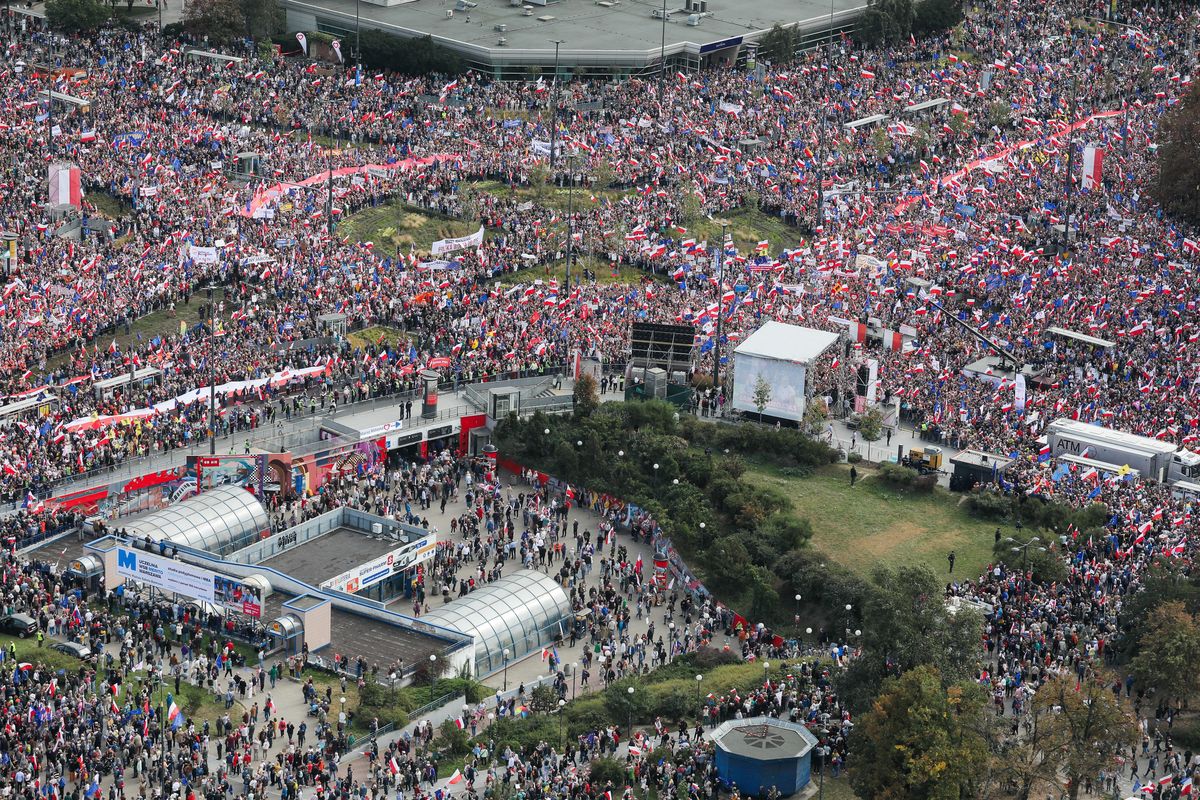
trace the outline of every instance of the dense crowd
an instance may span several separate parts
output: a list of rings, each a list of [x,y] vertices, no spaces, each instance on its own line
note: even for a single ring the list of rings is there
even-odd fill
[[[1023,456],[1007,477],[1012,491],[1074,502],[1105,501],[1112,515],[1105,538],[1068,539],[1070,580],[1045,586],[1002,566],[950,590],[990,603],[987,683],[1002,694],[1061,670],[1087,674],[1110,647],[1122,601],[1153,558],[1191,557],[1195,527],[1188,502],[1157,485],[1070,470],[1033,458],[1046,421],[1065,415],[1191,446],[1200,426],[1195,233],[1163,216],[1148,196],[1157,123],[1191,86],[1196,9],[1129,8],[1124,26],[1094,27],[1106,4],[1076,0],[975,10],[960,32],[867,51],[845,38],[757,76],[736,70],[677,76],[664,83],[564,84],[565,102],[601,106],[560,116],[561,155],[551,165],[538,148],[549,138],[550,93],[470,75],[454,81],[320,70],[304,60],[218,64],[124,29],[75,40],[48,33],[27,18],[12,35],[0,81],[8,115],[0,133],[5,159],[0,218],[19,238],[0,301],[0,387],[9,403],[43,400],[0,421],[0,489],[29,507],[5,528],[13,542],[73,521],[36,500],[64,477],[207,437],[207,385],[219,384],[219,432],[253,428],[339,402],[414,390],[416,373],[437,357],[452,380],[555,371],[579,351],[618,366],[628,358],[631,321],[690,322],[697,328],[695,372],[712,372],[719,315],[726,346],[771,319],[854,333],[867,317],[905,335],[822,358],[810,373],[818,393],[853,395],[856,359],[879,360],[879,391],[925,431],[961,446]],[[276,513],[280,526],[344,502],[419,521],[430,504],[467,500],[413,609],[415,614],[499,577],[508,563],[547,568],[562,578],[598,655],[587,670],[601,684],[661,663],[732,627],[726,611],[664,592],[608,531],[580,531],[546,491],[506,492],[477,464],[437,462],[338,481]],[[417,248],[352,240],[331,224],[357,210],[394,199],[487,226],[483,245],[438,260]],[[87,192],[114,195],[132,208],[115,231],[59,239],[45,203],[44,162],[77,162]],[[95,771],[131,761],[61,731],[104,709],[85,670],[54,690],[80,701],[36,731],[39,753]],[[87,621],[85,638],[136,630],[122,665],[154,639],[153,627],[90,622],[47,571],[12,565],[6,575],[29,609]],[[125,751],[147,754],[142,768],[179,776],[200,749],[142,730],[118,701],[111,721]],[[787,242],[705,241],[699,220],[756,205],[797,227]],[[986,352],[953,318],[972,324],[1040,374],[1020,408],[1014,384],[964,377],[962,368]],[[632,286],[579,278],[561,287],[541,269],[564,254],[571,230],[577,252],[644,268],[646,279]],[[253,784],[338,786],[336,762],[302,748],[277,766],[237,774]],[[321,314],[343,312],[352,326],[392,324],[412,336],[410,345],[322,343]],[[221,322],[133,338],[133,322],[154,310],[170,316],[208,302],[206,287],[219,286],[209,313]],[[595,797],[562,753],[535,753],[507,763]],[[553,185],[579,184],[574,218],[533,192],[490,191],[482,180],[526,188],[546,174]],[[157,379],[98,394],[94,382],[149,366],[163,371]],[[623,631],[653,607],[671,612],[674,626],[625,637]],[[1086,187],[1079,173],[1085,144],[1106,149],[1102,176]],[[89,99],[87,112],[37,100],[48,87]],[[230,176],[240,152],[258,153],[258,175],[244,185]],[[1099,348],[1046,333],[1055,326],[1115,341]],[[827,720],[840,725],[837,701],[807,686]],[[846,122],[882,112],[893,119],[881,127],[844,128]],[[913,115],[906,106],[945,97],[940,109]],[[769,645],[743,630],[743,656]],[[192,654],[207,675],[222,652]],[[235,750],[256,737],[252,724],[231,743]],[[86,197],[80,216],[94,222],[98,211]],[[825,193],[824,216],[815,226],[818,191]]]

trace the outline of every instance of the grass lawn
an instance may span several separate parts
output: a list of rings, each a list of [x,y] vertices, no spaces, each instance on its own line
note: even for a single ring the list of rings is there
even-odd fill
[[[447,217],[421,209],[412,208],[399,201],[391,201],[374,207],[364,209],[351,215],[339,224],[337,231],[341,236],[349,236],[351,240],[372,242],[384,252],[391,252],[400,246],[406,254],[411,245],[419,252],[427,253],[434,240],[462,236],[479,229],[477,224]]]
[[[55,671],[63,670],[77,672],[83,662],[71,656],[52,650],[49,646],[55,641],[48,638],[40,649],[34,638],[22,639],[0,634],[0,646],[6,654],[10,643],[15,644],[17,661],[43,665]],[[181,691],[177,701],[188,719],[195,720],[198,727],[205,721],[214,722],[225,713],[223,701],[217,701],[207,690],[181,681]],[[144,677],[144,673],[135,673],[127,677],[122,694],[123,699]],[[234,712],[241,713],[243,707],[235,702]],[[168,681],[168,691],[174,688]],[[11,670],[7,677],[11,681]]]
[[[148,341],[156,336],[166,337],[179,334],[181,320],[189,329],[201,322],[208,323],[208,317],[200,318],[200,308],[208,302],[204,290],[192,295],[189,305],[177,302],[174,318],[168,310],[159,310],[139,318],[131,323],[129,335],[125,335],[123,325],[114,331],[98,335],[93,344],[102,350],[108,348],[114,340],[123,352],[129,346]],[[50,370],[67,363],[75,356],[73,351],[54,356],[47,364]],[[221,317],[226,330],[232,328],[231,315],[239,307],[228,302]],[[217,293],[216,298],[219,303],[222,294]]]
[[[743,208],[724,215],[724,219],[729,223],[729,231],[739,252],[745,254],[753,251],[758,242],[765,239],[770,242],[772,255],[785,248],[797,248],[804,234],[799,228],[789,225],[777,216],[773,216],[758,209]],[[707,240],[711,247],[720,241],[721,227],[715,220],[719,218],[714,215],[714,220],[703,218],[693,222],[688,228],[688,236],[700,241]]]
[[[824,780],[823,796],[829,800],[858,800],[858,796],[854,793],[844,772],[836,779],[831,777],[831,773],[826,774]],[[821,780],[819,771],[814,767],[812,778],[812,786],[818,786]]]
[[[572,277],[573,282],[582,281],[582,269],[591,269],[595,274],[596,283],[600,285],[636,285],[650,275],[646,271],[627,265],[621,265],[614,274],[610,261],[589,255],[576,257]],[[546,281],[553,279],[558,280],[560,287],[565,286],[566,271],[565,259],[550,264],[540,265],[503,274],[499,279],[502,286],[513,286],[539,279]]]
[[[113,220],[123,217],[132,212],[132,206],[127,202],[105,191],[93,191],[88,193],[86,197],[87,201],[94,205],[100,215]]]
[[[353,347],[364,348],[368,345],[375,345],[379,343],[382,336],[383,343],[391,347],[401,343],[407,344],[410,338],[399,329],[387,326],[372,326],[359,331],[347,334],[347,338]]]
[[[955,574],[975,578],[991,560],[995,523],[975,519],[957,504],[957,497],[939,486],[932,494],[904,494],[876,479],[872,469],[858,464],[860,479],[854,488],[849,487],[849,465],[831,465],[806,478],[788,478],[772,467],[754,466],[747,470],[746,476],[781,489],[788,494],[798,515],[809,519],[813,529],[812,545],[835,561],[867,577],[876,563],[895,565],[926,565],[938,576],[947,575],[947,555],[952,549],[956,554]]]
[[[527,186],[515,187],[494,180],[471,181],[466,185],[480,192],[521,201],[534,201],[546,207],[565,212],[572,205],[577,210],[585,210],[595,202],[591,198],[605,198],[612,202],[616,202],[635,193],[632,189],[591,189],[576,185],[572,199],[570,187],[548,186],[540,190]]]

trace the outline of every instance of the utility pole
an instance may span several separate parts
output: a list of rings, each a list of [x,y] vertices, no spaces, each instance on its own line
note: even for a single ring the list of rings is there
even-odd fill
[[[1077,79],[1073,77],[1072,84],[1069,111],[1067,138],[1068,152],[1068,159],[1065,179],[1066,189],[1066,194],[1063,241],[1065,246],[1069,246],[1074,187],[1074,164],[1075,146],[1072,128],[1076,119],[1077,109]]]
[[[667,17],[667,7],[666,0],[663,0],[661,11],[661,24],[660,61],[660,69],[658,79],[658,98],[660,105],[660,112],[664,107],[664,78],[666,69],[665,56],[665,33]]]
[[[829,73],[832,69],[833,40],[834,36],[833,22],[834,12],[834,1],[830,0],[827,54],[828,65],[824,73],[823,87],[824,95],[818,122],[818,137],[816,201],[816,229],[823,227],[823,180],[825,153],[825,140],[826,112],[825,103],[829,94]]]
[[[215,441],[216,431],[215,386],[215,363],[216,359],[215,340],[215,321],[216,317],[215,300],[215,289],[210,285],[207,292],[208,296],[210,315],[209,339],[208,377],[210,386],[209,401],[209,427],[210,455],[216,455],[216,445]]]
[[[556,164],[556,148],[558,103],[559,49],[564,40],[552,40],[555,46],[554,74],[552,81],[552,110],[550,140],[550,154],[549,161],[552,171]]]
[[[568,177],[569,181],[568,194],[568,235],[566,251],[566,266],[564,286],[564,294],[569,295],[570,291],[572,261],[573,257],[574,224],[573,207],[573,192],[575,181],[575,171],[578,157],[575,153],[568,157]]]
[[[355,34],[355,46],[353,56],[357,70],[361,58],[360,43],[360,36],[361,30],[360,25],[361,21],[360,14],[360,8],[361,0],[356,0],[355,6],[356,12],[355,23],[356,21]]]
[[[720,221],[722,233],[718,251],[717,268],[717,286],[718,290],[716,336],[714,343],[714,358],[713,389],[720,392],[720,378],[722,322],[723,312],[723,270],[726,242],[726,234],[729,223],[724,220]]]

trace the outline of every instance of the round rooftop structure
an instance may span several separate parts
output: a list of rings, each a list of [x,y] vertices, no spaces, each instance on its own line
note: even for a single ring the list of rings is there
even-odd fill
[[[135,520],[123,526],[131,538],[142,541],[148,538],[155,543],[163,541],[223,555],[249,543],[270,526],[268,515],[256,497],[246,489],[230,485],[223,485],[171,505],[166,508]]]
[[[711,735],[715,745],[715,762],[720,778],[728,784],[736,784],[744,795],[756,796],[767,791],[774,785],[784,796],[796,793],[808,785],[811,775],[810,753],[818,743],[811,732],[802,725],[770,717],[757,717],[748,719],[731,720],[716,728]]]
[[[475,674],[485,675],[503,666],[505,648],[511,652],[511,659],[517,659],[566,635],[572,612],[571,601],[562,586],[550,577],[536,570],[523,569],[451,602],[438,607],[421,617],[421,621],[450,628],[475,637]]]

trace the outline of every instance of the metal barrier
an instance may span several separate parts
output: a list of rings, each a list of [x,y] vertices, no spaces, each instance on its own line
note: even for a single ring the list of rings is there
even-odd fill
[[[410,712],[409,718],[418,718],[422,715],[441,707],[455,697],[452,693],[448,693],[439,697],[428,703]]]

